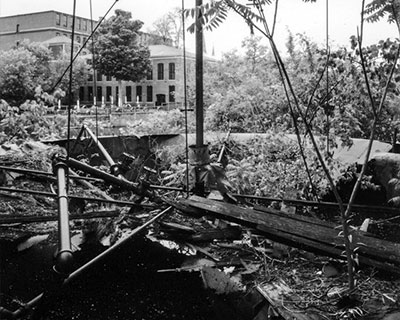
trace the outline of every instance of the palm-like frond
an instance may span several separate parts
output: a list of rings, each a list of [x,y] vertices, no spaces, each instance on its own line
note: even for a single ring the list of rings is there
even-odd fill
[[[399,7],[395,5],[396,0],[373,0],[367,4],[364,10],[365,20],[368,22],[376,22],[387,16],[389,22],[394,22],[396,17],[398,15],[396,7]]]

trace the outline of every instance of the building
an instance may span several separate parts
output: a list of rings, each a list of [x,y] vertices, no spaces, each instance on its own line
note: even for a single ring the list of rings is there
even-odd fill
[[[139,40],[141,44],[148,45],[150,50],[150,57],[153,72],[147,79],[137,83],[122,81],[123,91],[121,97],[124,104],[145,106],[182,105],[184,98],[183,67],[184,63],[183,50],[171,46],[172,40],[146,33],[141,33]],[[54,11],[41,12],[4,17],[0,17],[0,50],[7,50],[26,39],[32,42],[39,42],[48,46],[56,57],[62,52],[69,52],[71,45],[73,16],[65,13]],[[90,71],[87,86],[82,86],[76,96],[82,104],[93,104],[96,92],[96,105],[116,105],[119,97],[118,83],[115,79]],[[76,17],[75,24],[75,44],[79,46],[86,42],[97,22],[80,17]],[[191,53],[186,53],[187,83],[194,82],[195,66],[195,56]],[[91,57],[84,49],[82,54],[86,54],[89,62]],[[95,73],[96,81],[92,80]]]
[[[0,17],[0,50],[7,50],[26,39],[30,40],[30,42],[44,42],[57,37],[63,37],[71,39],[72,35],[72,26],[73,16],[71,15],[55,11],[44,11],[35,13],[16,15],[4,17]],[[84,43],[91,33],[92,25],[94,29],[96,22],[82,17],[76,17],[75,22],[75,41],[78,45]]]
[[[124,91],[121,97],[125,104],[145,106],[158,106],[169,105],[167,106],[181,105],[184,100],[184,81],[183,73],[184,59],[183,50],[173,47],[165,45],[149,45],[152,72],[148,78],[138,83],[126,81],[122,81],[122,87]],[[107,105],[116,103],[119,97],[118,86],[118,82],[113,78],[96,73],[96,98],[98,102]],[[79,96],[81,103],[92,103],[93,99],[93,88],[94,86],[93,75],[89,75],[88,86],[80,88]],[[186,52],[187,82],[189,83],[194,81],[195,67],[195,58],[194,54]]]

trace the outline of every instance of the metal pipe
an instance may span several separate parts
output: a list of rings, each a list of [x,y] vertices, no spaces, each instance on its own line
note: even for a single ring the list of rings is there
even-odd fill
[[[106,160],[109,164],[111,168],[111,171],[114,175],[120,177],[118,178],[122,178],[122,175],[119,174],[119,171],[114,160],[112,158],[108,152],[101,143],[91,130],[85,125],[83,125],[83,127],[92,139],[96,144],[102,154],[105,158]]]
[[[203,133],[204,122],[203,107],[203,28],[201,22],[201,13],[200,6],[202,6],[202,0],[196,0],[196,6],[197,12],[195,22],[195,31],[196,61],[195,65],[196,73],[196,146],[201,148],[204,144]]]
[[[69,274],[71,270],[72,266],[73,258],[71,244],[69,221],[68,202],[67,189],[67,185],[66,176],[68,168],[65,163],[60,162],[55,165],[55,170],[57,175],[58,197],[58,225],[59,243],[58,252],[56,256],[56,262],[54,267],[55,271],[61,274]]]
[[[128,236],[117,241],[114,245],[103,252],[72,273],[64,280],[63,285],[67,285],[81,275],[85,271],[96,263],[101,260],[110,253],[114,251],[122,245],[124,244],[148,226],[153,223],[160,218],[170,211],[174,207],[170,206],[152,218],[142,225],[134,229]],[[38,304],[45,293],[41,293],[26,304],[21,308],[13,312],[13,318],[17,318],[21,316],[28,310]]]
[[[13,172],[29,174],[40,175],[49,176],[53,176],[53,173],[48,172],[44,171],[35,170],[18,168],[13,167],[3,166],[0,165],[0,170],[12,171]],[[71,179],[84,180],[92,181],[103,182],[103,180],[101,179],[93,178],[89,177],[73,176],[68,177]]]
[[[134,236],[163,216],[170,211],[174,207],[170,206],[164,210],[146,222],[142,225],[134,229],[127,237],[119,239],[114,245],[103,252],[84,265],[79,268],[69,275],[69,277],[64,280],[64,284],[67,284],[73,280],[93,265],[99,261],[110,253],[114,251],[128,241]]]
[[[86,200],[92,202],[101,202],[114,204],[118,205],[135,206],[139,207],[146,208],[154,209],[154,206],[150,205],[142,204],[137,204],[133,202],[116,200],[112,200],[97,198],[84,197],[68,195],[70,199],[77,199]],[[41,196],[51,197],[56,198],[57,196],[58,195],[48,192],[35,191],[20,189],[8,188],[4,187],[0,187],[0,191],[15,192],[26,194],[31,194]]]
[[[130,190],[139,195],[147,196],[148,198],[152,199],[154,198],[154,194],[148,190],[141,188],[136,184],[125,179],[120,178],[102,171],[84,163],[72,158],[66,159],[59,157],[60,161],[65,161],[68,166],[82,171],[90,174],[94,176],[102,179],[110,183],[117,185],[126,189]]]

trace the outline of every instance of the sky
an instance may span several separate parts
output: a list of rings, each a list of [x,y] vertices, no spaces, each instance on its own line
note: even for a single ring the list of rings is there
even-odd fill
[[[275,38],[279,48],[285,50],[284,44],[287,38],[289,29],[293,34],[304,33],[313,41],[326,45],[326,10],[327,0],[319,0],[315,3],[305,3],[300,0],[280,0]],[[328,4],[328,40],[331,47],[349,45],[349,36],[357,34],[357,28],[360,24],[360,18],[361,0],[330,0]],[[214,31],[205,33],[205,46],[208,54],[214,51],[217,56],[236,48],[240,50],[243,39],[249,35],[249,28],[238,15],[232,12],[221,26]],[[144,22],[143,30],[148,31],[155,21],[173,9],[182,6],[182,0],[118,0],[109,15],[113,13],[115,9],[121,9],[132,12],[133,18]],[[73,14],[73,0],[68,1],[44,0],[0,0],[0,17],[11,15],[49,10],[54,10]],[[364,44],[369,45],[383,39],[398,37],[396,25],[387,23],[385,18],[379,23],[366,23],[364,31]],[[113,4],[115,0],[92,0],[92,12],[94,20],[104,15]],[[76,15],[90,19],[90,0],[76,0]],[[187,33],[186,37],[188,50],[194,51],[194,35]],[[195,7],[195,0],[183,0],[186,8]],[[271,22],[274,6],[267,6],[266,13]],[[204,4],[208,0],[203,0]]]

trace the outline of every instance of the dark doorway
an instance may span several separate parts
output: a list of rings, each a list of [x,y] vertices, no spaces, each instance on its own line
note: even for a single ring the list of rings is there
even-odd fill
[[[156,97],[156,106],[160,106],[166,103],[166,95],[164,94],[157,94]]]

